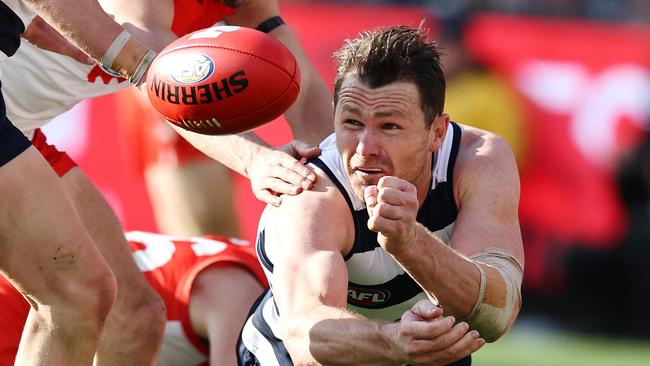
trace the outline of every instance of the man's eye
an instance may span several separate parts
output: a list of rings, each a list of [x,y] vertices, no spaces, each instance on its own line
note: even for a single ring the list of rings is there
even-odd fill
[[[343,122],[346,124],[356,126],[360,126],[363,124],[360,121],[352,119],[347,119]]]
[[[391,130],[400,129],[400,126],[394,123],[384,123],[386,124],[382,124],[382,129]]]

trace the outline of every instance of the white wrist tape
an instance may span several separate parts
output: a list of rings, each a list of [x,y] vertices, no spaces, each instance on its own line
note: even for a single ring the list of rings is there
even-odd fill
[[[129,79],[129,82],[134,85],[139,85],[150,65],[153,61],[156,55],[155,51],[148,50],[143,57],[135,70]]]
[[[113,41],[100,60],[100,64],[105,67],[112,69],[113,64],[118,55],[122,49],[131,37],[130,33],[126,30],[123,30]]]
[[[523,272],[522,267],[512,254],[500,248],[487,248],[468,257],[477,265],[481,278],[479,290],[479,296],[473,309],[466,319],[471,328],[478,330],[482,338],[489,342],[494,341],[506,332],[511,325],[512,316],[516,306],[521,303],[521,285],[523,278]],[[485,293],[489,286],[491,293]],[[499,276],[495,276],[497,272]]]

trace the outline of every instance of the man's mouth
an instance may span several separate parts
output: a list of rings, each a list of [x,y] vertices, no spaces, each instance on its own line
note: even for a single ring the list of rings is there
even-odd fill
[[[363,177],[368,177],[384,173],[384,170],[380,168],[368,167],[358,167],[354,168],[355,172]]]

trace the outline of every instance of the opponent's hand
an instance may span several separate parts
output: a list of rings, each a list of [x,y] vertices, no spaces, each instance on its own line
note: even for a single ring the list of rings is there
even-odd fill
[[[259,200],[277,206],[281,204],[281,194],[296,195],[304,189],[310,189],[316,180],[316,174],[309,168],[297,159],[304,158],[312,158],[320,155],[320,148],[311,146],[298,140],[293,141],[274,150],[266,150],[255,158],[250,169],[247,169],[253,192]]]
[[[367,186],[364,191],[365,201],[369,215],[368,228],[373,231],[378,232],[378,242],[385,250],[394,255],[406,250],[415,241],[417,211],[419,206],[416,189],[414,185],[402,179],[392,176],[385,176],[379,179],[377,185]]]
[[[91,65],[96,64],[94,60],[70,42],[47,23],[39,16],[36,16],[29,25],[21,37],[38,47],[45,50],[68,56],[81,63]]]
[[[421,300],[402,316],[398,326],[397,335],[397,341],[405,362],[414,365],[445,365],[455,362],[480,349],[486,343],[475,330],[468,332],[468,324],[464,322],[455,324],[455,317],[442,317],[443,311],[428,300]]]

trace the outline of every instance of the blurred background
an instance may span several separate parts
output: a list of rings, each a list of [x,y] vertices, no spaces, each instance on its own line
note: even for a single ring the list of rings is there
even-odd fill
[[[332,88],[334,72],[331,54],[347,38],[355,37],[359,31],[394,24],[418,26],[424,18],[431,37],[442,46],[448,84],[446,110],[454,120],[498,133],[510,142],[518,161],[521,178],[520,218],[526,253],[523,312],[512,331],[501,340],[482,349],[475,356],[475,365],[650,365],[650,243],[650,0],[494,0],[474,1],[452,0],[395,0],[317,1],[279,0],[284,20],[292,27],[327,84]],[[122,132],[125,124],[135,123],[129,97],[113,95],[85,101],[44,129],[50,140],[70,153],[111,202],[127,230],[158,230],[144,183],[130,140]],[[262,204],[255,200],[244,178],[232,174],[240,237],[253,240]],[[292,140],[284,119],[280,119],[258,130],[269,143],[279,145]]]

